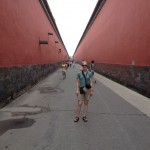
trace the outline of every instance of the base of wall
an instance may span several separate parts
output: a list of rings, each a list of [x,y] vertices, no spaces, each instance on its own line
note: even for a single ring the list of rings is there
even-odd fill
[[[147,97],[150,98],[150,66],[143,67],[137,66],[122,65],[108,64],[95,64],[95,71],[100,74],[105,76],[129,88],[134,90]]]
[[[2,107],[9,103],[10,102],[15,98],[26,92],[28,90],[42,79],[49,75],[51,73],[58,69],[60,65],[58,63],[56,64],[46,64],[36,65],[22,66],[18,66],[7,68],[0,68],[0,107]]]

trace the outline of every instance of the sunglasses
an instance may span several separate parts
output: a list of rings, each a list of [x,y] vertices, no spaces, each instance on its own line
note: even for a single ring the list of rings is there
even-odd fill
[[[83,67],[87,67],[87,65],[82,65]]]

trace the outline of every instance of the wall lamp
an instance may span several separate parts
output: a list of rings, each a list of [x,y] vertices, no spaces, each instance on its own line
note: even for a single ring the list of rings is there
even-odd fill
[[[53,33],[48,32],[48,35],[53,35]]]
[[[58,41],[55,41],[55,43],[58,43]]]
[[[39,44],[48,44],[48,41],[46,40],[39,40]]]

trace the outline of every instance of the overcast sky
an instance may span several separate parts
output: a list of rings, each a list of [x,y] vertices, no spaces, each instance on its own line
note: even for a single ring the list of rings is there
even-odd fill
[[[59,32],[67,50],[69,55],[71,56],[73,55],[76,48],[89,20],[96,5],[98,0],[47,0],[48,2],[58,28]]]

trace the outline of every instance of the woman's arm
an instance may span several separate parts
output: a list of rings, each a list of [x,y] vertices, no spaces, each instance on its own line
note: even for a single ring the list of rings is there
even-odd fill
[[[76,82],[76,94],[78,97],[79,91],[79,79],[77,79]]]
[[[90,86],[91,84],[90,92],[90,96],[94,95],[93,94],[93,90],[92,83],[92,79],[90,77]]]
[[[91,86],[93,86],[91,77],[90,79],[90,81],[91,89],[89,90],[93,91],[93,87]]]

